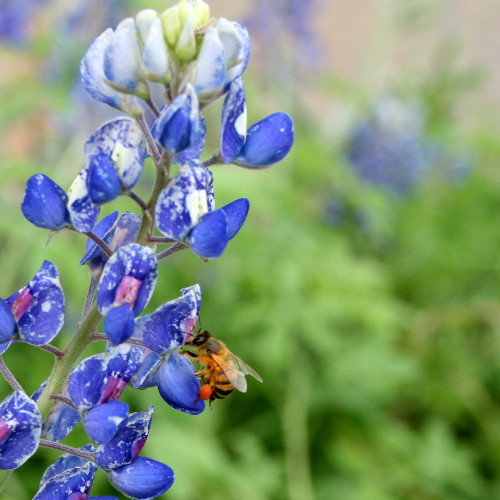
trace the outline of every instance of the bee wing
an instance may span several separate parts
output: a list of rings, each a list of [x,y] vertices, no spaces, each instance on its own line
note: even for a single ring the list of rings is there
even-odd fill
[[[240,358],[234,354],[232,353],[231,352],[230,357],[231,359],[238,369],[238,371],[242,373],[244,375],[250,375],[260,382],[264,382],[261,376],[251,367],[247,364]]]

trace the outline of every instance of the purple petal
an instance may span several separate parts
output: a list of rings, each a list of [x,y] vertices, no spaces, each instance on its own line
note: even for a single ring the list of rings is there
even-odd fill
[[[228,223],[226,214],[222,209],[218,209],[211,212],[207,213],[201,217],[198,223],[191,232],[188,237],[188,241],[193,251],[200,256],[207,258],[214,258],[219,257],[223,253],[228,241]]]
[[[191,414],[199,414],[204,410],[205,404],[203,400],[198,397],[200,386],[198,380],[195,375],[193,366],[186,356],[173,352],[167,358],[160,369],[156,374],[156,379],[159,391],[162,397],[169,405],[178,410]]]
[[[231,84],[223,106],[222,114],[221,135],[221,155],[224,162],[229,164],[238,155],[245,141],[247,132],[247,119],[245,95],[242,78],[238,76]]]
[[[25,190],[23,201],[21,207],[23,213],[27,220],[38,227],[55,230],[71,225],[69,213],[66,207],[68,199],[66,193],[53,181],[48,177],[42,174],[36,174],[29,178]]]
[[[185,149],[176,154],[173,159],[173,163],[180,165],[190,164],[195,161],[199,160],[205,145],[206,135],[206,125],[203,116],[199,115],[199,123],[197,127],[195,127],[190,140],[190,145]]]
[[[239,231],[245,221],[248,214],[250,205],[249,200],[245,198],[241,198],[234,201],[226,205],[220,209],[226,214],[227,218],[227,236],[228,240],[232,239]]]
[[[259,122],[251,126],[248,130],[246,141],[239,153],[234,163],[240,166],[252,168],[253,167],[261,167],[273,164],[283,159],[290,150],[292,146],[294,138],[294,128],[292,119],[285,113],[279,112],[268,116]]]
[[[40,413],[34,401],[29,398],[22,391],[16,391],[5,398],[0,404],[0,469],[14,469],[20,466],[30,458],[38,447],[41,433],[41,428],[42,422]]]
[[[143,457],[137,457],[132,464],[113,469],[107,472],[108,478],[111,484],[119,491],[130,497],[137,499],[146,499],[155,498],[169,489],[172,485],[174,481],[174,474],[172,469],[166,465],[151,459]]]
[[[145,389],[151,387],[157,386],[155,377],[155,373],[158,369],[163,361],[163,358],[155,352],[150,352],[146,357],[140,367],[134,375],[131,380],[131,384],[133,388],[140,389]]]
[[[111,440],[116,433],[121,422],[128,416],[129,406],[124,402],[112,400],[92,408],[85,414],[84,421],[84,427],[86,432],[93,441],[100,444],[106,443]]]
[[[147,412],[139,412],[132,414],[121,423],[114,437],[106,443],[99,446],[96,450],[95,458],[98,465],[105,470],[114,469],[129,464],[134,461],[146,442],[150,429],[153,412],[153,408],[151,405]]]

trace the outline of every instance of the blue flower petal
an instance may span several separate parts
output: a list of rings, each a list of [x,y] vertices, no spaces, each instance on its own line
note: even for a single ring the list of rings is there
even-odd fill
[[[128,303],[125,303],[119,306],[114,307],[107,313],[103,324],[105,333],[113,344],[117,345],[129,339],[133,335],[135,327],[134,314]]]
[[[98,354],[85,359],[77,366],[70,376],[68,389],[68,393],[75,406],[80,410],[88,410],[94,406],[110,400],[118,399],[126,385],[140,366],[143,357],[141,349],[127,344],[122,344],[118,346],[109,348],[105,353]]]
[[[85,155],[89,164],[95,156],[105,155],[113,165],[124,189],[128,190],[133,188],[139,179],[141,175],[146,154],[144,137],[140,129],[135,120],[128,117],[120,117],[111,120],[105,123],[95,131],[85,144],[84,149]]]
[[[32,297],[32,301],[27,310],[18,318],[18,329],[20,339],[34,345],[43,345],[53,340],[63,326],[65,302],[64,294],[59,281],[59,276],[56,267],[49,261],[44,261],[41,267],[25,288],[28,290]],[[13,304],[19,293],[19,292],[8,298],[8,302]]]
[[[66,193],[53,181],[48,177],[42,174],[36,174],[29,178],[25,190],[24,196],[21,207],[23,214],[31,223],[38,227],[55,230],[71,225],[69,213],[66,207],[68,199]]]
[[[138,318],[136,328],[136,334],[142,339],[144,344],[155,353],[162,354],[174,350],[184,345],[187,336],[194,331],[198,318],[201,301],[201,293],[199,290],[199,284],[183,290],[183,295],[176,299],[165,303],[152,313]]]
[[[142,98],[147,98],[149,91],[147,84],[142,78],[141,73],[141,66],[142,64],[139,44],[137,38],[135,23],[132,18],[127,18],[120,22],[104,50],[104,73],[110,85],[119,91],[129,93],[135,93]]]
[[[79,173],[68,190],[68,202],[67,207],[70,215],[71,221],[76,231],[84,233],[91,231],[96,224],[100,210],[100,208],[92,202],[88,193],[86,182],[88,170],[84,168]]]
[[[220,136],[221,146],[220,151],[224,163],[231,163],[234,158],[238,155],[245,141],[247,132],[247,116],[245,95],[242,78],[238,76],[231,84],[223,106],[221,128],[221,138]]]
[[[193,144],[199,142],[199,129],[200,123],[198,101],[196,94],[188,84],[186,92],[177,96],[172,103],[168,105],[161,111],[160,115],[152,127],[152,133],[156,141],[164,148],[173,153],[177,153],[188,148]]]
[[[153,292],[157,277],[157,262],[155,254],[151,248],[135,244],[131,244],[126,246],[119,248],[115,254],[110,258],[105,267],[102,275],[97,293],[97,301],[101,314],[107,314],[115,304],[116,295],[122,281],[127,276],[142,281],[132,308],[135,316],[139,314],[147,304]]]
[[[106,443],[112,439],[115,435],[121,422],[128,416],[129,408],[127,403],[115,400],[112,400],[92,408],[84,415],[84,428],[86,432],[93,441],[100,444]]]
[[[131,464],[113,469],[107,472],[108,480],[117,490],[134,499],[149,499],[157,497],[169,489],[172,485],[174,481],[174,471],[167,465],[145,457],[138,457]]]
[[[217,258],[223,253],[228,241],[228,223],[226,214],[222,209],[218,209],[211,212],[207,213],[201,217],[198,223],[191,232],[188,237],[188,241],[193,251],[200,256],[207,258]]]
[[[16,391],[5,398],[0,404],[0,469],[7,470],[14,469],[20,466],[30,458],[38,447],[41,433],[42,422],[40,413],[34,401],[20,391]]]
[[[199,414],[204,410],[205,404],[203,400],[198,397],[200,386],[198,380],[195,375],[193,366],[186,356],[173,352],[167,358],[156,374],[156,379],[159,391],[162,397],[169,405],[178,410],[191,414]]]
[[[97,467],[87,461],[84,465],[66,470],[52,477],[43,483],[33,500],[68,500],[86,498],[89,491],[92,485]]]
[[[130,415],[121,423],[114,437],[107,442],[101,445],[96,449],[95,458],[97,464],[104,469],[114,469],[129,464],[134,461],[146,442],[150,429],[153,412],[153,408],[151,405],[147,412],[138,412]]]
[[[47,417],[44,419],[42,427],[42,436],[46,439],[58,442],[64,439],[74,428],[80,422],[81,416],[77,410],[60,402],[56,402],[53,408]]]
[[[191,229],[198,221],[201,216],[208,211],[207,192],[207,176],[205,171],[201,167],[185,166],[178,171],[178,172],[170,183],[160,194],[155,210],[155,218],[158,229],[166,236],[175,240],[182,241],[187,235]]]
[[[102,219],[93,229],[92,232],[102,239],[107,243],[110,242],[106,240],[106,236],[114,225],[118,216],[118,211],[115,211]],[[92,260],[99,256],[102,252],[101,248],[91,239],[89,238],[86,243],[85,252],[84,256],[80,262],[80,265],[88,264]]]
[[[126,112],[132,115],[139,114],[143,111],[136,98],[132,96],[120,93],[112,88],[105,82],[104,67],[104,53],[113,35],[113,29],[108,29],[98,36],[90,46],[81,62],[80,69],[82,82],[85,88],[94,99]]]
[[[190,140],[190,145],[185,149],[176,154],[173,159],[173,163],[180,165],[190,164],[196,163],[199,159],[205,146],[206,134],[207,131],[205,121],[202,115],[199,115],[199,123],[197,127],[195,127]]]
[[[248,129],[246,141],[239,153],[234,163],[240,166],[251,168],[268,166],[283,159],[290,150],[292,146],[294,138],[294,128],[292,119],[285,113],[279,112],[268,116]]]
[[[15,334],[16,324],[15,320],[10,304],[0,298],[0,344],[2,344],[11,340],[12,340]]]
[[[195,90],[201,100],[210,99],[220,94],[224,87],[226,75],[226,53],[224,45],[219,37],[217,29],[213,27],[206,29],[198,56],[194,65],[194,74],[191,79]]]
[[[145,389],[151,387],[157,386],[155,377],[155,373],[161,364],[163,359],[160,355],[154,352],[150,352],[146,357],[143,362],[130,381],[132,387],[138,389]]]
[[[55,462],[48,467],[44,473],[40,481],[41,486],[46,482],[52,478],[65,471],[79,467],[83,467],[91,463],[87,459],[70,454],[64,454]],[[89,444],[82,447],[81,449],[85,451],[93,451],[93,446]]]
[[[90,159],[86,181],[89,195],[93,203],[100,204],[108,202],[116,198],[121,192],[121,182],[110,157],[101,153]]]
[[[219,209],[226,214],[227,218],[227,236],[228,240],[232,239],[239,231],[245,221],[249,211],[250,204],[248,199],[244,198],[240,198],[224,206]]]

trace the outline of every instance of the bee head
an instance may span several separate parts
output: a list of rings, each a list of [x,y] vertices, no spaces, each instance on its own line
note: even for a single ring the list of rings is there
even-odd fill
[[[209,339],[210,335],[206,330],[202,330],[202,331],[195,335],[189,342],[190,345],[195,346],[199,346],[203,344]]]

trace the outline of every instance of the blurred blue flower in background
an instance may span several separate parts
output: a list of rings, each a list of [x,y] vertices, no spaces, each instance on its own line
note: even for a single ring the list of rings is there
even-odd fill
[[[437,175],[449,180],[461,179],[469,169],[467,157],[455,153],[451,154],[446,145],[430,138],[426,133],[426,110],[415,102],[394,97],[385,97],[377,101],[366,117],[362,118],[353,128],[348,135],[345,153],[349,164],[361,179],[377,186],[384,187],[393,192],[404,194],[431,176]]]
[[[3,0],[0,4],[0,40],[16,45],[21,44],[29,38],[31,21],[38,11],[38,7],[47,0]]]

